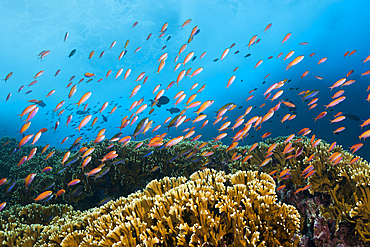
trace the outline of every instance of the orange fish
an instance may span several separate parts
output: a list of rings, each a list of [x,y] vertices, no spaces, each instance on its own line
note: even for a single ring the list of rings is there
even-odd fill
[[[77,104],[78,107],[82,104],[91,96],[91,92],[88,92],[84,94],[80,99],[78,103],[74,103]]]
[[[259,60],[261,61],[258,61],[256,65],[254,66],[255,70],[259,65],[262,65],[260,64],[264,61],[263,60]]]
[[[82,121],[80,123],[78,127],[74,129],[78,129],[80,133],[80,129],[86,125],[90,120],[92,116],[93,115],[89,115],[85,117],[84,117]]]
[[[283,190],[286,186],[287,185],[282,185],[278,187],[277,190],[278,191]]]
[[[79,179],[75,179],[71,181],[67,184],[69,186],[67,187],[74,185],[75,185],[81,182],[81,180]]]
[[[292,33],[291,32],[287,34],[284,38],[282,42],[282,44],[286,42],[291,36]]]
[[[271,132],[267,132],[262,136],[262,140],[263,139],[271,135]]]
[[[248,44],[248,48],[250,49],[250,46],[254,44],[257,38],[257,35],[254,35],[251,39]]]
[[[350,52],[349,55],[350,56],[354,54],[357,50],[354,50]]]
[[[50,196],[51,194],[52,196],[52,191],[46,191],[40,194],[34,199],[35,201],[36,202],[44,199]]]
[[[229,48],[227,48],[227,50],[226,48],[222,54],[221,59],[222,60],[225,58],[229,51]]]
[[[327,57],[323,57],[325,58],[320,59],[318,63],[318,65],[326,61],[327,59]]]
[[[91,59],[93,56],[95,52],[94,50],[90,52],[88,59]]]
[[[269,23],[264,30],[264,33],[271,28],[272,24],[273,23]]]
[[[88,173],[84,173],[87,177],[88,179],[89,176],[93,176],[97,174],[97,173],[101,171],[102,168],[100,166],[96,168],[95,168],[89,172]]]
[[[306,75],[310,72],[308,70],[306,71],[302,74],[301,79],[302,79],[306,76],[308,76]]]
[[[304,56],[302,55],[297,57],[293,60],[293,61],[289,63],[286,69],[287,70],[293,66],[297,64],[303,60]]]
[[[368,137],[370,136],[370,130],[368,130],[364,132],[359,136],[360,141],[362,138],[364,138],[364,140]]]
[[[6,82],[7,82],[13,74],[13,72],[11,72],[4,78],[6,79],[2,79]]]

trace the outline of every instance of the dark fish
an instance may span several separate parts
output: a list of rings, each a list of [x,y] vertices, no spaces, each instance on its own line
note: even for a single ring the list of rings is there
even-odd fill
[[[151,153],[152,155],[154,151],[150,151],[150,152],[143,156],[143,157],[147,157],[151,155]]]
[[[81,143],[77,143],[73,145],[69,148],[69,151],[72,151],[78,148],[80,144]],[[73,126],[73,125],[72,124],[72,126]]]
[[[82,188],[83,190],[83,185],[80,185],[74,189],[70,194],[70,196],[73,196],[71,197],[76,196],[77,196],[78,193],[81,192]]]
[[[69,158],[71,159],[67,160],[67,164],[66,162],[65,166],[68,166],[76,162],[79,158],[78,156],[74,158]]]
[[[37,102],[35,103],[41,107],[45,107],[47,105],[41,100],[40,100]]]
[[[319,93],[319,90],[314,90],[310,91],[303,96],[302,99],[305,100],[313,97]]]
[[[233,54],[238,54],[240,52],[238,51],[237,51]]]
[[[178,158],[178,155],[173,156],[170,160],[169,158],[168,162],[171,162]]]
[[[193,36],[193,37],[200,33],[200,29],[197,29],[197,30]]]
[[[39,202],[44,203],[52,199],[54,195],[51,195],[45,199]]]
[[[97,174],[96,175],[94,178],[94,181],[97,179],[102,177],[109,172],[110,168],[111,167],[106,167],[103,169]]]
[[[16,183],[16,180],[14,180],[11,184],[10,182],[6,189],[6,193],[8,193],[12,190]]]
[[[158,100],[157,106],[160,107],[161,105],[165,105],[169,103],[169,98],[165,96],[161,96]]]
[[[102,117],[105,123],[106,122],[108,121],[107,116],[106,118],[103,114]]]
[[[197,57],[198,56],[194,56],[192,59],[193,62]]]
[[[262,84],[265,84],[266,82],[267,81],[263,81]]]
[[[119,138],[122,136],[122,133],[120,132],[116,134],[112,137],[112,139]]]
[[[200,156],[202,157],[193,157],[190,159],[188,160],[191,162],[196,162],[202,159],[204,157]]]
[[[73,195],[72,197],[77,197],[81,195],[81,194],[85,192],[82,191],[79,191],[79,192]]]
[[[68,56],[70,58],[76,53],[76,49],[72,50]]]
[[[247,53],[244,57],[246,58],[250,56],[251,56],[250,52],[248,55]]]
[[[20,149],[17,147],[14,148],[7,154],[11,155],[18,151]]]
[[[165,147],[163,144],[162,146],[157,149],[158,150],[159,150]]]
[[[47,184],[45,188],[41,190],[45,191],[48,190],[55,185],[55,182],[49,182],[51,183]]]
[[[172,114],[180,112],[180,109],[178,108],[173,108],[173,107],[169,109],[166,110],[168,111]]]
[[[220,59],[217,58],[212,61],[216,62]]]
[[[244,106],[240,106],[240,107],[237,108],[239,109],[244,108],[242,107]]]
[[[56,216],[52,214],[52,215],[49,216],[46,220],[46,222],[49,222]]]
[[[108,202],[112,199],[112,197],[108,197],[103,199],[96,205],[99,206],[100,206]]]
[[[116,159],[113,163],[110,164],[120,164],[126,162],[124,161],[128,161],[128,159],[126,158],[118,158],[120,159]]]
[[[143,119],[139,122],[134,131],[134,134],[132,135],[136,140],[136,136],[137,136],[141,133],[142,133],[149,120],[150,119],[146,117],[146,118]]]
[[[359,117],[356,115],[355,115],[348,113],[349,114],[345,114],[343,115],[347,117],[352,121],[360,121],[360,117]]]
[[[85,115],[89,114],[89,111],[85,111],[80,110],[76,111],[76,114],[79,115]]]
[[[167,41],[169,41],[171,37],[172,36],[168,36],[166,40]]]
[[[187,149],[185,149],[181,151],[180,151],[179,155],[181,156],[185,155],[189,153],[193,150],[193,147]]]

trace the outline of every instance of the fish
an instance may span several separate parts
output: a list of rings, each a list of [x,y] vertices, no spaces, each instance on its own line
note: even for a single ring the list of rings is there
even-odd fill
[[[11,73],[8,73],[6,77],[4,78],[6,79],[2,79],[6,82],[10,79],[13,74],[13,72],[9,72]]]
[[[287,34],[286,35],[282,41],[281,43],[283,44],[290,38],[292,33],[291,32]]]
[[[76,49],[73,49],[68,56],[70,59],[74,54],[75,56],[76,50]]]
[[[51,194],[52,196],[52,191],[46,191],[44,192],[43,192],[40,194],[35,198],[34,199],[35,202],[42,200],[50,196]]]
[[[168,111],[172,114],[180,112],[180,109],[178,108],[173,108],[173,107],[169,109],[165,109]]]
[[[75,179],[73,180],[66,184],[69,186],[67,187],[75,185],[81,182],[81,180],[79,179]]]

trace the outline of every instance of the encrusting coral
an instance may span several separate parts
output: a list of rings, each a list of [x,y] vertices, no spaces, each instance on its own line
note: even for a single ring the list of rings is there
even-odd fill
[[[185,177],[173,178],[165,177],[164,179],[151,181],[143,191],[136,192],[128,197],[109,202],[99,208],[87,210],[83,212],[74,211],[68,206],[54,205],[49,207],[30,205],[31,210],[27,210],[27,215],[39,219],[34,222],[30,219],[25,227],[21,222],[6,222],[6,216],[20,214],[21,209],[14,207],[4,211],[1,215],[1,229],[9,229],[0,231],[2,246],[20,246],[31,238],[33,246],[183,246],[298,246],[299,240],[300,215],[294,207],[277,201],[275,190],[275,182],[270,176],[264,173],[239,171],[235,174],[227,174],[208,169],[191,174],[189,181]],[[57,211],[54,218],[48,222],[36,214],[50,213],[53,209]],[[11,241],[4,241],[16,233],[18,237]],[[38,229],[29,237],[29,229]],[[33,207],[38,207],[37,212]]]

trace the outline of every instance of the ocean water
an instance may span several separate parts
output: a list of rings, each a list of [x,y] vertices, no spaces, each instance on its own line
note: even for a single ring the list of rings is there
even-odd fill
[[[296,133],[304,127],[309,127],[316,136],[329,142],[335,141],[347,148],[359,142],[362,121],[352,121],[348,118],[340,123],[330,124],[334,114],[340,111],[344,114],[355,114],[363,121],[370,117],[366,110],[369,105],[366,100],[369,77],[360,75],[369,69],[369,63],[362,62],[369,54],[367,49],[366,12],[367,1],[300,1],[200,1],[184,1],[179,6],[175,0],[159,4],[148,1],[125,2],[121,1],[67,1],[62,5],[45,1],[28,2],[24,1],[2,1],[1,9],[2,36],[1,40],[2,54],[1,74],[4,79],[12,71],[12,77],[2,84],[0,113],[2,118],[0,129],[3,136],[12,136],[20,140],[22,136],[18,132],[25,122],[17,117],[32,99],[42,100],[47,106],[40,107],[29,128],[24,134],[36,133],[40,128],[48,128],[48,132],[42,135],[38,144],[67,148],[80,133],[87,140],[95,136],[100,128],[106,128],[107,138],[116,134],[122,118],[132,114],[127,110],[135,100],[144,99],[143,104],[150,104],[149,99],[154,99],[153,89],[160,83],[163,90],[174,80],[183,69],[203,68],[202,72],[191,79],[188,75],[180,83],[165,91],[164,95],[171,99],[167,105],[155,109],[150,118],[155,126],[161,123],[162,127],[158,133],[147,133],[145,137],[167,132],[168,136],[175,137],[190,124],[183,124],[177,131],[173,128],[166,132],[163,126],[164,120],[173,114],[165,110],[175,106],[173,98],[182,89],[187,95],[184,102],[204,84],[207,88],[196,97],[196,101],[214,100],[213,104],[204,112],[209,120],[208,126],[201,130],[201,123],[194,124],[203,142],[218,136],[217,125],[212,125],[217,110],[226,103],[233,103],[242,108],[231,111],[228,120],[233,122],[250,106],[256,106],[248,116],[262,116],[274,105],[262,95],[273,83],[286,79],[292,80],[283,87],[284,92],[280,99],[290,99],[297,107],[295,120],[285,124],[278,123],[288,110],[282,109],[258,132],[252,131],[242,144],[251,144],[260,140],[263,133],[270,131],[272,137]],[[76,104],[85,92],[92,92],[87,102],[90,114],[99,110],[105,101],[110,103],[103,113],[108,122],[103,120],[99,113],[92,114],[92,120],[99,115],[99,119],[93,128],[84,127],[79,134],[72,126],[65,126],[68,116],[73,115],[71,125],[80,123],[82,115],[76,115]],[[320,113],[331,100],[331,95],[340,89],[344,89],[346,99],[324,118],[315,123],[313,119]],[[186,55],[193,51],[196,59],[175,71],[175,58],[183,44],[187,43],[192,29],[197,26],[200,31],[179,57],[178,62],[183,62]],[[306,90],[319,90],[317,107],[311,111],[297,93]],[[327,88],[346,75],[351,69],[355,72],[348,78],[356,80],[353,85],[332,90]],[[157,75],[159,56],[168,52],[168,58],[162,71]],[[51,115],[57,104],[64,100],[65,104],[61,109],[68,109],[60,116]],[[297,65],[286,71],[286,65],[299,55],[304,55],[304,59]],[[134,81],[143,71],[148,78],[146,83]],[[129,98],[132,89],[139,84],[143,84],[136,96]],[[246,47],[254,34],[261,41],[257,44]],[[28,87],[40,70],[46,71],[37,80],[36,84]],[[85,72],[96,74],[92,81],[86,84]],[[73,97],[67,98],[72,85],[77,85],[77,91]],[[127,127],[122,130],[123,135],[132,135],[134,127]],[[234,43],[233,47],[224,59],[214,62]],[[40,61],[38,54],[45,50],[50,50],[50,54]],[[233,74],[237,77],[229,89],[224,88]],[[162,27],[167,22],[168,27],[163,37],[158,38]],[[332,131],[342,126],[347,128],[335,136]],[[295,54],[284,62],[283,58],[293,49]],[[366,157],[366,145],[357,153]],[[345,52],[357,50],[352,56],[343,57]],[[283,37],[291,32],[291,37],[282,45]],[[191,109],[187,111],[187,118],[195,119]],[[130,76],[123,81],[124,73],[131,68]],[[118,61],[119,54],[125,49],[128,53]],[[115,80],[115,75],[121,67],[124,72]],[[191,18],[190,24],[181,29],[182,23]],[[149,106],[138,119],[148,116]],[[317,61],[326,56],[327,61],[319,65]],[[190,92],[190,87],[195,83],[199,83],[198,87]],[[114,106],[120,107],[112,114],[108,114]],[[59,145],[66,136],[71,136],[64,144]],[[263,31],[269,23],[273,24],[267,32]],[[76,53],[69,59],[68,54],[75,49]],[[301,80],[301,75],[308,70],[309,74]],[[262,64],[255,69],[256,63],[262,59]],[[56,90],[52,96],[46,97],[51,90]],[[181,111],[185,105],[181,103],[177,106]],[[57,129],[53,131],[56,121],[60,123]],[[205,58],[199,59],[202,52],[206,52]],[[96,53],[88,60],[91,50]],[[252,93],[255,98],[245,101]],[[296,92],[287,89],[300,87]],[[320,76],[324,80],[318,80],[313,76]],[[117,44],[110,49],[113,40]],[[106,78],[109,69],[113,73]],[[66,32],[70,33],[64,42]],[[146,40],[151,32],[153,37]],[[308,57],[313,52],[317,53],[312,57]],[[306,41],[308,45],[298,45]],[[124,49],[127,39],[129,45]],[[54,76],[58,69],[61,73]],[[83,104],[77,110],[83,110]],[[282,57],[275,59],[282,52]],[[255,87],[255,92],[248,94]],[[10,92],[10,99],[5,101]],[[233,131],[228,130],[229,137]],[[227,144],[231,139],[225,138]],[[134,52],[140,46],[140,51]],[[265,102],[265,107],[259,108]]]
[[[101,129],[106,129],[105,138],[109,140],[120,131],[121,121],[126,117],[132,122],[139,107],[128,110],[135,101],[143,100],[140,106],[147,105],[134,123],[122,128],[121,137],[132,136],[139,122],[146,117],[153,121],[151,129],[135,138],[139,141],[166,133],[166,138],[175,138],[186,134],[185,129],[194,127],[195,133],[191,138],[201,134],[200,141],[211,141],[221,133],[228,133],[221,141],[226,145],[230,145],[235,135],[250,118],[257,116],[262,117],[280,101],[281,106],[270,119],[249,131],[249,135],[238,141],[240,146],[249,145],[265,140],[261,136],[271,131],[269,138],[296,134],[305,127],[311,130],[307,137],[314,136],[329,143],[335,142],[347,150],[358,142],[365,145],[354,154],[370,160],[369,139],[358,139],[361,134],[368,130],[370,126],[359,127],[370,117],[368,97],[370,82],[370,61],[364,62],[370,54],[369,45],[368,17],[369,1],[328,0],[234,1],[121,1],[117,0],[93,1],[80,0],[76,1],[15,1],[5,0],[0,2],[1,43],[0,89],[0,137],[13,137],[20,141],[26,135],[36,135],[42,127],[47,129],[35,144],[42,146],[48,145],[60,149],[65,153],[79,136],[82,142],[93,141]],[[213,101],[211,105],[201,112],[207,116],[204,120],[194,123],[199,106],[188,109],[183,115],[192,120],[176,127],[166,128],[165,120],[169,117],[173,118],[180,113],[170,113],[171,108],[185,109],[187,100],[194,94],[199,102]],[[21,133],[28,113],[20,119],[19,114],[36,101],[38,109],[28,129]],[[226,119],[214,124],[218,109],[230,102],[236,107],[223,115]],[[160,107],[150,105],[161,89],[170,101]],[[326,108],[338,90],[344,90],[345,99],[335,106]],[[250,105],[252,109],[244,118],[244,124],[234,130],[230,129]],[[329,88],[343,77],[346,81],[355,80],[353,84]],[[317,95],[307,100],[302,100],[303,94],[314,90],[320,91]],[[280,82],[280,88],[272,90],[270,98],[264,99],[269,87]],[[167,57],[163,68],[158,74],[159,58],[166,53]],[[175,97],[181,90],[187,96],[177,106]],[[80,131],[76,129],[84,118],[91,115],[91,119]],[[76,105],[84,94],[91,92],[91,96],[80,106]],[[305,57],[287,70],[288,64],[301,55]],[[296,115],[295,119],[280,123],[286,114]],[[310,110],[308,104],[313,98],[318,98],[316,107]],[[342,121],[331,123],[336,114],[347,117]],[[227,121],[231,122],[229,128],[223,131],[217,130]],[[281,89],[283,94],[275,100],[269,100]],[[176,84],[180,74],[188,71],[189,75],[185,76]],[[323,111],[327,112],[326,117],[314,120]],[[69,98],[71,89],[74,85],[78,90]],[[140,90],[130,98],[132,92],[140,84]],[[201,68],[201,72],[191,78],[191,73]],[[184,64],[187,55],[194,52],[189,61]],[[337,134],[332,133],[340,127],[346,128]],[[285,106],[283,101],[293,103],[294,107]],[[109,102],[106,109],[99,112],[105,102]],[[235,76],[233,83],[227,88],[228,81]],[[284,61],[285,56],[292,51],[293,55]],[[68,116],[72,116],[72,121],[66,126]],[[130,69],[130,74],[124,80],[125,72]],[[55,111],[59,103],[64,101],[63,106]],[[180,54],[180,48],[186,44],[186,49]],[[302,73],[310,71],[303,79]],[[158,84],[160,89],[152,93]],[[196,93],[204,85],[204,91]],[[151,132],[159,124],[160,129]],[[209,123],[201,128],[206,119]],[[95,116],[98,121],[92,126]],[[144,78],[137,79],[144,72]],[[319,64],[324,57],[328,59]],[[191,90],[195,83],[199,85]]]

